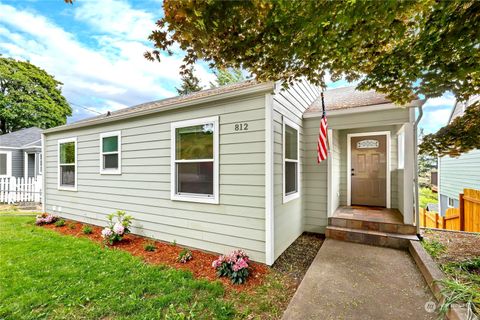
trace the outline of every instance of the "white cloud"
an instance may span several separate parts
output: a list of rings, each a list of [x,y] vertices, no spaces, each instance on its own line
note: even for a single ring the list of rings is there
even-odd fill
[[[426,107],[445,106],[453,106],[455,102],[455,96],[451,93],[446,93],[440,97],[428,99],[424,106]]]
[[[36,13],[0,3],[0,50],[4,55],[29,61],[54,75],[56,79],[64,83],[63,93],[69,100],[101,111],[114,109],[172,96],[176,94],[172,87],[180,82],[178,71],[182,63],[181,56],[166,56],[161,63],[147,61],[142,54],[150,48],[145,40],[155,20],[151,15],[140,10],[132,9],[126,2],[108,0],[100,2],[86,2],[79,6],[74,5],[71,10],[79,10],[75,13],[76,19],[81,19],[102,33],[91,35],[101,46],[95,49],[88,46],[78,40],[75,35],[66,31],[50,20]],[[197,65],[197,74],[205,85],[214,77],[205,68]]]
[[[455,102],[455,98],[453,94],[449,93],[446,93],[440,97],[428,99],[424,105],[424,114],[420,122],[419,126],[424,129],[425,133],[434,133],[439,129],[447,124]]]

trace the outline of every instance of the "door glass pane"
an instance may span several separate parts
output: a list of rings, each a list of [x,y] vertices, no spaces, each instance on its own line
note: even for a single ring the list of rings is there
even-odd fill
[[[177,193],[187,193],[200,194],[213,195],[213,162],[199,162],[197,163],[177,163],[177,175],[178,179],[177,184]]]
[[[75,186],[75,166],[73,165],[65,165],[60,167],[60,185],[63,186]]]
[[[212,122],[208,124],[179,128],[176,129],[176,160],[208,159],[213,159],[213,140],[214,126]]]
[[[295,162],[285,162],[285,194],[289,194],[297,192],[297,163]]]
[[[106,169],[117,169],[118,167],[118,154],[107,154],[109,155],[104,155],[103,158],[104,162],[103,163],[103,168]]]
[[[69,143],[64,143],[60,144],[60,163],[63,164],[70,164],[75,163],[75,142],[67,142]]]
[[[7,154],[0,154],[0,175],[7,175]]]
[[[105,152],[114,152],[118,151],[118,136],[110,136],[112,137],[107,137],[103,138],[103,144],[102,151]]]
[[[298,160],[297,132],[298,131],[286,125],[285,126],[285,158],[289,159]]]

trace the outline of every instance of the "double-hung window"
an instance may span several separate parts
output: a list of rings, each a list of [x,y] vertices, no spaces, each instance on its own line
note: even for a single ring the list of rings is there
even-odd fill
[[[114,132],[102,133],[100,136],[100,174],[121,174],[121,131],[116,131]]]
[[[191,120],[174,123],[171,126],[171,156],[172,160],[171,169],[171,196],[172,200],[179,200],[209,203],[218,203],[218,146],[219,142],[218,135],[218,117],[207,118]]]
[[[59,165],[58,170],[58,188],[64,190],[71,190],[75,191],[77,187],[77,138],[70,138],[68,139],[63,139],[58,141],[58,161]]]
[[[283,169],[284,175],[283,180],[283,201],[284,203],[299,197],[299,127],[294,123],[284,117],[283,130]]]

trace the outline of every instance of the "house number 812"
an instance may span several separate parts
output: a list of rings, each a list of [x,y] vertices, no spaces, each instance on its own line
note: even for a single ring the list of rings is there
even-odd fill
[[[239,123],[235,124],[235,131],[247,131],[248,129],[248,123]]]

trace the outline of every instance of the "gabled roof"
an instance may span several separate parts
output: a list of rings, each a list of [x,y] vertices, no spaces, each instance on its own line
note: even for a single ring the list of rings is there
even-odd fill
[[[0,135],[0,147],[11,147],[15,148],[30,147],[41,146],[41,134],[43,130],[37,127],[32,127],[30,128],[22,129],[17,131],[6,134]]]
[[[327,111],[347,109],[361,107],[391,103],[393,102],[386,98],[385,94],[380,94],[373,90],[363,91],[356,90],[356,86],[351,86],[347,87],[343,87],[324,91],[325,107]],[[321,97],[318,97],[312,104],[304,113],[322,112],[322,108]]]
[[[238,83],[200,91],[186,95],[145,103],[93,117],[82,120],[65,125],[45,130],[44,133],[47,133],[66,130],[73,128],[83,127],[138,116],[179,108],[212,101],[219,99],[229,98],[251,93],[267,91],[273,91],[275,87],[275,82],[260,83],[253,80],[250,80]]]

